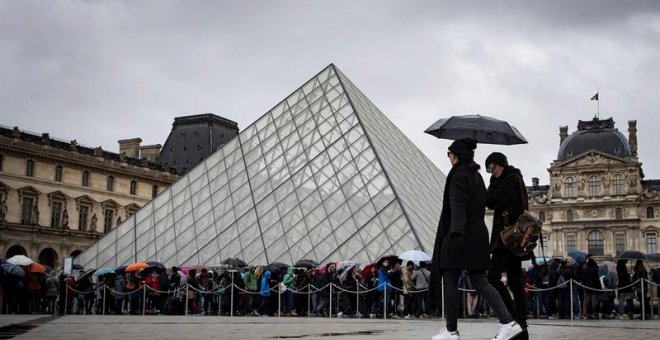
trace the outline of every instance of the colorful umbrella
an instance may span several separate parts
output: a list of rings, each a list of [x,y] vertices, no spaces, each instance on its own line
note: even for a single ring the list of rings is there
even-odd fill
[[[23,255],[15,255],[7,260],[7,262],[18,266],[28,266],[34,262],[33,260]]]
[[[132,264],[131,264],[126,267],[125,272],[132,272],[141,270],[150,266],[146,263],[142,262],[137,262]]]
[[[96,270],[93,275],[95,277],[97,277],[109,274],[116,274],[115,269],[106,267],[104,267]]]
[[[411,261],[417,264],[419,264],[419,262],[427,262],[431,261],[431,256],[426,253],[422,251],[416,250],[409,250],[399,255],[399,259],[403,260],[404,262]]]
[[[46,273],[44,272],[48,271],[48,267],[39,263],[35,262],[33,262],[33,263],[29,265],[24,267],[24,269],[26,272],[35,273]]]
[[[21,267],[7,262],[1,265],[0,266],[4,272],[8,275],[16,276],[19,277],[23,277],[25,274],[25,272]]]
[[[363,268],[361,273],[363,278],[366,279],[368,276],[371,270],[371,268],[375,267],[378,271],[378,263],[372,263],[367,265]]]

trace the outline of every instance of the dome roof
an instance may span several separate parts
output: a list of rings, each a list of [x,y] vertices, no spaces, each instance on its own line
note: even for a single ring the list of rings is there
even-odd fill
[[[594,150],[619,157],[626,157],[631,156],[631,149],[627,139],[621,132],[614,128],[614,122],[612,118],[605,120],[594,119],[590,121],[579,121],[578,126],[578,130],[573,133],[562,142],[559,149],[558,160],[567,160],[579,155],[590,150]]]

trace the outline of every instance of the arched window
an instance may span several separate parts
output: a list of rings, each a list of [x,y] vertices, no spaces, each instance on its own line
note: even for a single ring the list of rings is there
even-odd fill
[[[572,177],[567,177],[564,181],[564,196],[567,197],[575,197],[575,179]]]
[[[573,222],[574,220],[574,214],[573,210],[567,210],[567,214],[566,212],[567,217],[567,221],[569,222]]]
[[[131,195],[135,195],[136,194],[137,182],[135,180],[131,180],[130,185],[130,193]]]
[[[61,165],[57,165],[55,168],[55,176],[54,180],[58,182],[62,182],[62,170],[63,170]]]
[[[616,209],[615,207],[615,220],[622,220],[623,218],[623,209],[621,207],[617,207]]]
[[[89,186],[90,173],[87,171],[83,171],[82,176],[82,186],[87,187]]]
[[[655,218],[655,214],[654,209],[653,207],[647,207],[646,210],[646,218]]]
[[[588,244],[588,252],[596,256],[600,256],[604,255],[604,245],[603,236],[602,232],[598,231],[599,230],[594,230],[589,233],[587,238]]]
[[[618,174],[613,177],[613,194],[616,195],[625,195],[624,178],[622,175]]]
[[[546,221],[545,212],[541,211],[540,213],[539,211],[539,221],[540,219],[543,223],[544,222]]]
[[[592,197],[600,196],[600,180],[598,176],[590,176],[588,180],[588,188],[589,196]]]
[[[26,164],[25,175],[29,177],[33,177],[34,173],[34,161],[30,159],[29,158],[26,162]]]
[[[107,179],[107,190],[109,191],[113,191],[114,185],[114,177],[112,176],[108,176]]]

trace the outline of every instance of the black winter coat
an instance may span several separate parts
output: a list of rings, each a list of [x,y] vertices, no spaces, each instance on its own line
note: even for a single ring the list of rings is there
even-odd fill
[[[478,165],[459,162],[453,166],[447,177],[444,190],[443,205],[435,241],[432,262],[430,289],[433,296],[441,296],[441,275],[443,269],[465,269],[471,271],[484,271],[488,269],[490,259],[488,233],[484,220],[486,197],[485,185],[481,176],[478,172]],[[459,248],[452,240],[452,235],[461,235],[465,238],[466,248]]]
[[[498,251],[509,251],[503,244],[500,235],[501,231],[506,227],[516,222],[518,218],[528,207],[528,199],[522,176],[519,170],[511,166],[507,166],[504,170],[501,176],[497,178],[491,175],[490,184],[487,190],[486,199],[486,204],[488,208],[494,210],[493,225],[490,242],[491,252]],[[502,216],[506,212],[506,217]]]

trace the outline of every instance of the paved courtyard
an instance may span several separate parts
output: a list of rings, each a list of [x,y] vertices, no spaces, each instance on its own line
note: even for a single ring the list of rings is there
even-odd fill
[[[443,325],[440,321],[422,320],[397,320],[294,318],[196,317],[170,316],[67,316],[51,320],[25,316],[10,316],[0,315],[0,325],[37,319],[31,322],[35,327],[22,334],[13,334],[15,339],[196,339],[336,339],[340,340],[359,339],[428,339]],[[660,321],[620,321],[616,320],[576,321],[543,320],[531,322],[530,338],[535,340],[594,339],[621,340],[642,339],[660,339]],[[490,339],[496,332],[498,325],[494,320],[459,320],[459,328],[463,339]],[[6,338],[5,335],[0,334],[0,338]]]

